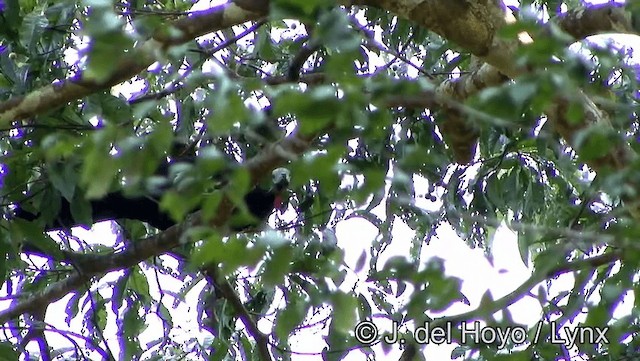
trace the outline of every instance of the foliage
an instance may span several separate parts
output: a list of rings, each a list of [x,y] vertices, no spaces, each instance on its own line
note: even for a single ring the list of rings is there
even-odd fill
[[[639,226],[629,206],[638,202],[638,162],[633,158],[621,169],[593,166],[623,145],[637,151],[638,69],[629,63],[631,48],[581,41],[580,51],[567,47],[567,33],[554,32],[522,11],[517,22],[504,26],[499,36],[514,38],[526,30],[535,40],[518,48],[512,63],[532,69],[512,80],[482,87],[465,99],[431,100],[438,85],[474,76],[474,57],[449,40],[387,10],[373,7],[341,7],[325,1],[272,0],[268,19],[225,28],[181,45],[153,49],[155,64],[125,82],[24,119],[11,119],[0,137],[3,217],[0,229],[0,268],[5,312],[82,270],[80,266],[61,261],[69,251],[110,257],[159,232],[137,220],[112,223],[104,242],[94,233],[44,232],[45,222],[55,219],[63,200],[69,201],[75,221],[92,225],[90,201],[116,190],[132,196],[147,193],[166,180],[154,174],[165,160],[196,159],[190,164],[176,162],[170,170],[172,186],[164,195],[160,205],[181,223],[195,207],[213,220],[227,200],[237,206],[256,180],[246,166],[285,140],[299,135],[314,140],[301,156],[284,154],[293,175],[289,211],[271,219],[269,231],[228,235],[221,228],[195,227],[180,235],[180,247],[104,274],[93,274],[71,290],[50,299],[64,304],[64,317],[56,305],[40,304],[5,322],[0,354],[9,359],[24,355],[65,359],[296,359],[296,340],[321,336],[324,343],[315,349],[327,361],[359,352],[383,359],[392,346],[362,344],[353,332],[361,321],[396,322],[405,334],[428,321],[434,327],[478,320],[495,329],[524,328],[528,340],[524,344],[466,343],[454,348],[452,358],[554,360],[576,353],[590,359],[619,359],[638,353],[638,311],[614,317],[618,306],[638,294]],[[106,83],[149,37],[181,32],[170,24],[186,15],[193,4],[185,1],[80,1],[4,0],[0,17],[0,100],[7,101],[38,92],[41,87],[77,77],[90,84]],[[520,259],[532,269],[532,277],[511,294],[494,300],[490,292],[466,314],[451,316],[450,306],[470,303],[461,290],[462,280],[445,273],[445,263],[424,250],[442,229],[450,226],[469,247],[480,247],[491,260],[493,240],[506,227],[516,232]],[[479,142],[472,163],[460,165],[441,128],[454,114],[462,115]],[[607,330],[608,343],[578,343],[575,349],[547,342],[555,337],[553,326],[573,323]],[[538,323],[522,325],[514,321],[508,306],[526,297],[535,297],[542,310]],[[575,130],[573,140],[563,139],[545,113],[560,99],[568,99],[567,117]],[[580,91],[596,100],[611,121],[579,128],[587,114],[577,101]],[[523,1],[520,7],[557,16],[561,1]],[[367,222],[377,231],[370,246],[361,230],[337,231],[355,218]],[[16,203],[42,215],[34,223],[10,217]],[[574,288],[558,293],[552,290],[553,281],[566,273],[573,274]],[[353,251],[359,256],[353,265],[346,260]],[[197,320],[185,323],[188,308]],[[42,252],[38,256],[26,252],[34,246]],[[400,246],[404,254],[388,256]],[[453,331],[454,341],[460,342],[460,332]]]

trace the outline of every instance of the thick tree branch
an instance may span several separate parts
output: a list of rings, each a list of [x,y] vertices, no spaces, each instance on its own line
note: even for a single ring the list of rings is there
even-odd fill
[[[75,273],[63,280],[56,282],[43,291],[33,295],[13,304],[10,308],[4,311],[0,312],[0,324],[4,324],[13,319],[18,317],[23,314],[31,312],[58,300],[65,296],[70,292],[81,287],[90,280],[91,276],[86,274],[81,274]]]
[[[248,332],[255,341],[258,349],[258,352],[262,361],[268,361],[273,360],[268,347],[269,343],[268,336],[263,333],[259,330],[255,321],[238,296],[233,288],[225,278],[218,276],[217,268],[214,266],[207,266],[204,270],[209,277],[217,292],[219,292],[221,297],[229,301],[229,302],[246,328]]]
[[[203,226],[208,226],[218,229],[222,229],[232,212],[232,203],[225,197],[218,208],[215,216],[210,220],[205,222],[201,217],[201,211],[192,214],[185,222],[173,226],[161,233],[141,240],[137,240],[120,252],[112,254],[93,255],[89,254],[75,254],[73,258],[75,267],[80,271],[73,274],[61,281],[51,285],[43,291],[27,297],[14,304],[7,310],[0,312],[0,325],[27,312],[31,312],[60,299],[70,292],[81,287],[94,276],[101,276],[109,272],[131,267],[146,259],[169,251],[175,247],[179,246],[192,227]],[[264,176],[270,173],[273,169],[302,154],[317,136],[325,132],[320,132],[306,135],[295,133],[283,140],[269,146],[260,154],[245,163],[245,167],[250,175],[251,183],[255,185]]]
[[[570,34],[574,39],[579,40],[594,35],[608,32],[625,33],[635,33],[631,23],[624,10],[624,4],[615,3],[609,2],[610,3],[589,6],[588,8],[582,8],[572,9],[560,16],[557,22],[561,29]]]
[[[141,72],[155,61],[158,48],[166,51],[169,47],[185,43],[201,35],[260,18],[266,15],[268,10],[268,0],[238,0],[223,4],[204,11],[193,12],[188,16],[173,23],[170,27],[162,29],[155,34],[153,38],[133,50],[125,57],[119,60],[115,70],[108,79],[102,82],[97,82],[85,79],[81,75],[58,82],[33,91],[26,95],[14,97],[0,104],[0,126],[16,120],[32,117],[43,112],[51,110],[78,99],[120,83],[131,78]]]
[[[467,114],[453,108],[444,106],[444,119],[438,123],[445,141],[452,149],[453,154],[456,161],[461,164],[467,164],[473,160],[473,156],[479,134],[479,128],[467,121]],[[468,75],[455,79],[450,79],[446,80],[436,87],[436,93],[440,99],[450,99],[458,102],[462,102],[471,95],[485,88],[503,83],[509,79],[500,72],[488,72],[486,67],[480,67]]]
[[[530,71],[525,67],[516,67],[513,58],[518,44],[516,40],[509,42],[495,37],[497,30],[505,24],[503,8],[494,2],[475,2],[461,3],[455,6],[447,2],[431,1],[411,2],[401,1],[379,0],[376,5],[393,12],[431,30],[456,43],[486,62],[469,76],[447,82],[438,88],[438,93],[442,96],[448,96],[457,100],[462,100],[487,86],[496,85],[509,79],[513,79]],[[571,12],[560,19],[562,28],[577,39],[602,31],[619,31],[632,32],[631,26],[623,15],[618,5],[595,6]],[[602,112],[586,94],[579,92],[571,101],[581,104],[585,114],[584,121],[580,123],[571,122],[567,119],[568,99],[560,97],[546,112],[549,119],[559,132],[572,146],[576,146],[575,133],[594,124],[610,124],[606,114]],[[448,121],[452,121],[451,126],[443,126],[444,137],[451,140],[458,161],[471,160],[474,146],[464,146],[463,142],[476,143],[477,133],[469,130],[474,128],[468,125],[460,126],[464,121],[463,117],[454,112]],[[621,169],[636,157],[627,144],[621,144],[609,153],[597,159],[587,160],[587,164],[597,171],[608,169]]]
[[[165,89],[159,92],[155,93],[146,94],[142,96],[129,100],[129,104],[135,104],[150,100],[157,100],[168,96],[186,87],[182,81],[190,75],[195,67],[193,67],[188,69],[175,80]],[[207,57],[211,57],[218,52],[225,49],[239,40],[254,32],[267,22],[265,20],[261,20],[256,22],[241,33],[224,41],[213,48],[205,51],[198,51]]]

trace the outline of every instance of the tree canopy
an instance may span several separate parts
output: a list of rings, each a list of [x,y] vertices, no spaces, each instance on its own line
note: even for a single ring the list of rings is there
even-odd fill
[[[361,0],[357,1],[237,0],[215,5],[205,1],[1,0],[0,9],[0,173],[3,216],[0,220],[0,275],[2,290],[0,353],[10,359],[146,359],[277,360],[307,356],[294,341],[320,334],[323,341],[310,356],[335,361],[351,356],[385,359],[391,350],[403,360],[429,359],[424,343],[416,339],[419,327],[442,328],[456,346],[450,358],[477,360],[635,359],[640,351],[638,307],[619,317],[620,304],[640,302],[640,179],[638,99],[638,67],[628,42],[640,31],[640,3],[634,2],[594,5],[576,1]],[[491,260],[493,240],[501,226],[516,232],[520,259],[532,270],[529,278],[506,296],[495,298],[487,291],[479,304],[471,305],[461,290],[462,280],[447,274],[443,261],[424,250],[445,225]],[[66,206],[76,224],[93,225],[92,203],[114,192],[129,197],[144,196],[162,188],[159,205],[177,224],[162,231],[138,220],[114,216],[114,222],[94,226],[94,232],[46,228]],[[267,181],[277,166],[292,170],[288,211],[272,216],[266,227],[236,233],[228,223],[252,188]],[[476,321],[493,330],[518,330],[505,340],[465,340],[461,325]],[[538,323],[519,324],[508,307],[527,297],[539,303]],[[372,242],[363,240],[363,229],[349,229],[349,237],[337,237],[336,227],[357,218],[377,230]],[[577,323],[585,336],[571,347],[557,342],[559,327]],[[552,290],[555,279],[570,274],[573,288],[559,293]],[[404,340],[402,345],[384,342],[393,321]],[[368,322],[381,326],[378,336],[366,341]],[[197,314],[194,328],[186,329],[182,322],[188,312]],[[18,206],[38,216],[28,221],[15,216]],[[448,312],[453,304],[468,304],[467,313]],[[400,243],[403,255],[387,256]],[[346,261],[348,252],[359,254],[355,263]]]

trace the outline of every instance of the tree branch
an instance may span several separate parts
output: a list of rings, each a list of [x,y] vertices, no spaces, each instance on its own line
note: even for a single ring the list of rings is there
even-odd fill
[[[410,3],[387,0],[378,0],[377,5],[432,30],[444,37],[457,43],[487,63],[469,76],[443,83],[438,89],[441,98],[450,97],[460,101],[467,97],[457,97],[463,93],[470,96],[486,86],[495,85],[530,72],[526,67],[514,65],[513,56],[518,46],[516,39],[508,43],[502,39],[495,38],[496,31],[505,24],[503,9],[494,3],[471,3],[467,6],[458,8],[449,3],[434,2]],[[595,124],[609,125],[608,117],[585,93],[580,91],[570,99],[563,97],[557,97],[554,104],[545,110],[550,122],[568,143],[576,149],[576,132]],[[570,12],[561,19],[563,29],[578,38],[598,32],[611,30],[633,32],[630,24],[620,14],[619,6],[608,5],[596,7],[590,7]],[[627,144],[619,144],[608,153],[596,159],[589,159],[584,162],[597,172],[622,169],[638,157]],[[469,125],[459,126],[464,119],[454,113],[452,126],[444,127],[443,136],[454,140],[453,145],[457,153],[456,159],[463,161],[472,159],[472,151],[474,147],[459,145],[464,142],[475,142],[478,136],[473,132],[469,132]],[[585,114],[584,121],[576,124],[567,118],[570,100],[581,105]],[[636,219],[640,219],[640,209],[635,207],[629,211]],[[601,21],[592,20],[599,17],[606,17]]]
[[[268,347],[269,343],[268,336],[263,333],[258,329],[257,325],[240,299],[233,288],[226,279],[218,276],[217,270],[216,266],[207,266],[204,271],[208,275],[216,290],[219,291],[221,296],[229,301],[238,316],[245,326],[248,332],[256,342],[261,361],[270,361],[272,358]]]
[[[0,312],[0,325],[25,313],[31,312],[60,299],[70,292],[82,286],[93,277],[100,276],[110,272],[131,267],[146,259],[169,251],[173,248],[179,246],[184,238],[193,227],[202,226],[209,226],[216,229],[222,229],[232,212],[232,203],[225,197],[221,202],[213,219],[208,221],[203,220],[199,211],[189,216],[185,222],[172,226],[162,233],[140,240],[133,242],[119,253],[95,255],[89,254],[73,254],[74,265],[78,271],[65,279],[51,285],[43,291],[24,298],[14,304],[8,309]],[[273,169],[302,154],[316,137],[325,133],[321,131],[317,133],[304,135],[295,133],[284,139],[267,147],[263,152],[245,163],[245,167],[250,175],[251,183],[255,185],[259,180]]]
[[[595,35],[608,32],[625,33],[636,33],[633,28],[631,23],[625,14],[624,8],[624,4],[610,2],[605,4],[592,5],[586,8],[580,8],[572,9],[560,16],[557,20],[557,22],[561,29],[568,33],[576,40],[584,39],[589,36]]]
[[[129,104],[135,104],[150,100],[158,100],[170,95],[184,88],[185,86],[181,81],[189,76],[195,67],[190,67],[177,79],[172,82],[170,86],[163,90],[156,93],[146,94],[137,98],[129,100]],[[241,33],[233,37],[226,40],[212,49],[204,51],[198,51],[201,53],[209,57],[235,43],[239,40],[254,32],[267,22],[265,20],[261,20],[246,29]]]
[[[477,309],[464,313],[452,316],[444,317],[434,320],[432,327],[442,326],[450,323],[455,326],[460,325],[463,321],[475,319],[484,315],[489,315],[506,308],[510,306],[531,290],[533,287],[547,279],[557,277],[565,273],[591,269],[612,263],[622,259],[623,255],[621,251],[613,251],[597,256],[564,263],[547,270],[539,270],[533,273],[530,278],[513,291],[505,296]]]
[[[457,328],[462,322],[476,319],[499,311],[505,309],[522,298],[522,296],[530,292],[533,287],[547,279],[557,277],[565,273],[592,269],[618,261],[623,258],[623,252],[618,250],[597,256],[564,263],[547,270],[539,270],[533,273],[528,279],[512,292],[499,299],[483,305],[471,311],[456,315],[441,317],[430,322],[429,327],[433,329],[450,325],[454,331],[451,336],[454,340],[461,341],[460,332]]]
[[[4,102],[0,103],[0,126],[13,121],[31,117],[46,111],[50,111],[67,103],[79,99],[127,80],[141,72],[155,61],[158,49],[166,51],[169,47],[182,44],[204,34],[223,29],[249,21],[259,19],[268,13],[268,1],[260,0],[236,0],[202,11],[193,12],[187,17],[178,20],[169,27],[162,27],[153,37],[142,45],[134,49],[126,56],[119,60],[115,70],[108,79],[102,82],[97,82],[85,79],[80,75],[37,89],[24,96],[15,96]]]

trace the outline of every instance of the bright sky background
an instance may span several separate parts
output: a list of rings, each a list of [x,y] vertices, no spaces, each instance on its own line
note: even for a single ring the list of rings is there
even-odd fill
[[[445,314],[455,314],[475,309],[484,293],[489,290],[495,299],[508,294],[520,285],[530,276],[531,272],[521,261],[516,244],[516,235],[504,226],[498,230],[492,244],[493,256],[492,266],[481,249],[470,249],[453,231],[449,226],[441,226],[432,241],[423,248],[423,259],[436,256],[444,259],[447,274],[463,279],[462,292],[470,302],[469,306],[459,303],[452,306]],[[336,229],[338,246],[346,251],[345,262],[353,268],[364,249],[368,250],[377,232],[374,226],[361,219],[354,218],[339,223]],[[199,332],[195,309],[189,309],[186,305],[196,305],[200,287],[196,287],[186,300],[173,314],[176,334],[193,335],[199,334],[201,338],[209,334]],[[394,255],[407,255],[413,232],[397,221],[393,233],[393,242],[380,259],[380,265]],[[528,297],[517,302],[509,308],[515,321],[529,325],[539,319],[541,310],[537,300]],[[292,338],[291,348],[296,352],[307,353],[320,353],[325,346],[322,337],[325,331],[314,335],[309,332],[303,332]],[[76,227],[73,234],[80,238],[112,245],[114,240],[109,221],[95,225],[91,232]],[[67,296],[50,307],[45,320],[61,329],[78,330],[82,327],[79,320],[73,320],[68,328],[63,320],[64,308],[71,296]],[[435,360],[448,360],[455,345],[431,345],[426,348],[426,357]],[[366,292],[366,274],[357,275],[350,272],[346,290],[355,285],[356,292],[361,289]],[[571,288],[573,284],[573,276],[566,275],[553,282],[551,294]],[[152,324],[140,337],[147,342],[160,336],[161,324]],[[376,345],[378,359],[398,359],[401,351],[396,345],[388,356],[384,356],[380,347]],[[630,295],[618,309],[618,315],[628,313],[633,305],[633,299]],[[106,297],[110,296],[111,290],[104,280],[115,280],[114,275],[109,275],[100,282],[101,293]],[[54,348],[69,342],[48,332],[50,343]],[[181,284],[159,280],[163,287],[178,292]],[[356,351],[347,356],[349,361],[366,359],[363,353]],[[157,294],[157,285],[152,272],[148,272],[152,294]],[[616,38],[621,42],[638,44],[638,38],[629,36]],[[115,321],[111,314],[106,335],[115,333]],[[319,360],[319,355],[309,356],[295,355],[293,360]],[[209,8],[212,4],[207,1],[201,1],[193,9]],[[374,319],[374,323],[387,330],[390,324]],[[265,331],[269,330],[269,322],[262,322],[259,326]],[[420,207],[432,208],[433,204],[424,200]],[[108,344],[115,353],[119,349],[114,341]],[[172,310],[172,299],[166,298],[163,302]],[[33,342],[28,347],[33,352],[37,352]],[[6,307],[7,301],[0,303],[0,308]],[[373,212],[382,215],[383,210],[378,209]],[[4,286],[1,292],[7,294]],[[510,0],[508,4],[516,3]]]

